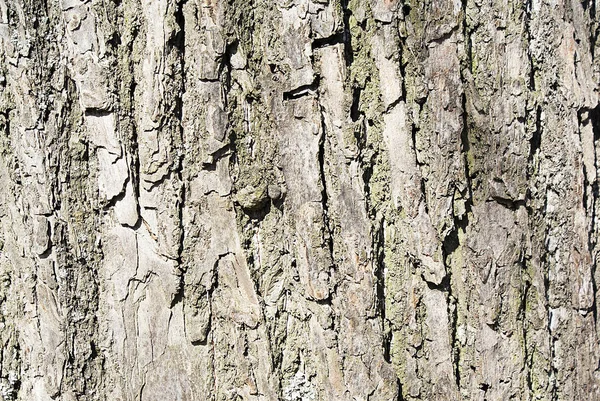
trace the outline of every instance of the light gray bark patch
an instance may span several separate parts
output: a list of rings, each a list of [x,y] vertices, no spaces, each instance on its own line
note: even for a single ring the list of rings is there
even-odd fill
[[[9,400],[295,400],[372,400],[597,399],[598,395],[597,238],[600,45],[596,6],[593,1],[501,3],[492,1],[298,0],[259,1],[167,0],[78,1],[0,0],[0,241],[0,397]]]

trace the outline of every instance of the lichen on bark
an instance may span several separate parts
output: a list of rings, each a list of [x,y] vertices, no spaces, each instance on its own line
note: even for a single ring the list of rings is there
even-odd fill
[[[600,44],[596,1],[574,1],[250,0],[0,0],[0,181],[5,187],[0,196],[0,396],[7,400],[446,400],[507,399],[540,400],[598,399],[597,235]]]

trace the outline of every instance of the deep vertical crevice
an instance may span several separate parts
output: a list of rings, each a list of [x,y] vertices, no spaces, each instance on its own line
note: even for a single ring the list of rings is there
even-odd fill
[[[600,139],[600,103],[596,107],[588,112],[589,123],[592,125],[594,153],[594,174],[596,178],[589,185],[591,187],[590,218],[590,226],[588,234],[588,248],[592,262],[591,267],[591,277],[593,292],[593,297],[592,310],[595,323],[597,324],[598,320],[598,316],[597,297],[598,291],[596,279],[597,263],[596,242],[597,234],[596,217],[597,213],[596,209],[599,195],[598,176],[598,163],[597,144]],[[583,188],[587,191],[588,185]],[[587,181],[587,174],[584,175]],[[586,202],[585,207],[587,204],[587,200],[583,200]]]
[[[361,89],[357,87],[355,87],[352,91],[352,101],[350,109],[350,115],[352,122],[356,122],[360,119],[361,113],[359,107],[360,105]]]
[[[458,300],[453,296],[452,281],[452,254],[461,246],[459,236],[459,230],[465,230],[468,223],[467,215],[471,212],[468,210],[463,219],[454,218],[455,222],[455,228],[444,240],[442,246],[442,258],[447,273],[446,277],[442,283],[443,289],[447,294],[447,311],[449,320],[450,332],[450,343],[452,350],[452,359],[457,389],[460,392],[461,384],[460,365],[461,347],[458,343],[457,333],[458,315]]]
[[[530,143],[529,162],[531,171],[534,169],[533,165],[535,156],[539,150],[541,145],[542,129],[542,123],[541,119],[542,113],[542,108],[538,105],[535,112],[535,126],[534,130],[531,135]],[[530,172],[530,177],[534,175],[533,171]]]
[[[134,116],[136,115],[136,93],[138,86],[134,65],[136,58],[132,56],[135,52],[136,41],[138,40],[139,28],[138,24],[124,25],[124,28],[130,29],[129,36],[119,30],[120,36],[130,38],[125,42],[119,40],[119,45],[116,51],[125,57],[118,57],[119,62],[118,66],[119,72],[117,79],[122,80],[124,76],[129,78],[128,82],[126,81],[121,84],[124,88],[121,97],[115,106],[118,113],[117,124],[119,132],[128,131],[127,143],[124,146],[124,150],[128,157],[129,174],[132,186],[138,220],[134,226],[138,228],[141,224],[141,206],[139,201],[141,193],[141,167],[139,145],[139,136],[137,123]],[[122,10],[118,20],[121,21],[126,18]]]
[[[331,261],[335,267],[334,246],[333,242],[334,234],[333,229],[331,226],[331,220],[329,210],[329,195],[327,189],[327,177],[325,165],[326,161],[325,153],[326,151],[326,143],[328,142],[324,111],[321,105],[319,105],[321,120],[321,135],[319,139],[318,152],[318,159],[321,185],[322,185],[321,191],[322,199],[323,216],[325,227],[327,231],[327,238],[325,238],[331,259]]]
[[[545,331],[548,337],[550,356],[549,364],[550,386],[548,389],[551,401],[558,401],[556,380],[556,376],[558,369],[555,363],[556,358],[555,351],[555,338],[551,331],[552,314],[549,297],[550,283],[548,267],[549,266],[547,257],[548,251],[546,244],[547,244],[550,229],[546,224],[544,231],[542,250],[540,260],[540,265],[543,269],[543,280],[544,290],[543,294],[544,302],[544,306],[546,313],[547,323]],[[547,210],[548,195],[543,196],[545,201],[543,211],[544,217]]]
[[[531,186],[531,180],[535,177],[536,169],[536,161],[535,157],[539,150],[541,145],[542,127],[541,121],[542,109],[533,96],[537,88],[536,81],[536,68],[530,47],[532,40],[531,26],[532,14],[532,0],[526,0],[523,4],[523,13],[524,33],[526,37],[527,47],[527,59],[529,68],[527,86],[528,86],[529,96],[525,110],[525,120],[526,128],[533,127],[529,141],[529,150],[527,166],[526,177],[529,186],[526,192],[525,203],[530,218],[533,210],[530,204],[532,195]],[[535,113],[532,117],[533,112]]]
[[[460,78],[464,85],[461,97],[462,121],[462,129],[460,137],[460,150],[463,156],[464,172],[466,186],[468,193],[465,199],[467,208],[471,207],[473,200],[472,173],[468,155],[471,151],[471,146],[469,136],[469,124],[467,102],[468,93],[467,92],[468,85],[469,75],[464,72],[465,68],[471,71],[473,63],[472,44],[472,28],[467,24],[466,17],[468,5],[468,0],[462,0],[463,17],[462,22],[462,29],[464,37],[465,55],[466,59],[460,70]]]
[[[531,31],[532,7],[532,0],[526,0],[523,4],[523,13],[524,33],[526,37],[527,47],[527,54],[529,66],[528,87],[529,91],[532,92],[536,91],[535,76],[536,70],[533,58],[531,52],[530,45],[532,41]]]
[[[467,208],[473,204],[473,192],[472,179],[473,177],[469,160],[469,154],[471,151],[471,146],[469,138],[469,126],[467,110],[467,96],[465,92],[463,92],[462,97],[463,125],[460,140],[461,152],[463,156],[464,171],[465,181],[466,181],[467,195],[465,199]]]
[[[424,204],[425,209],[425,213],[429,214],[429,205],[426,187],[425,180],[422,170],[423,163],[419,161],[419,149],[417,144],[418,136],[420,132],[420,129],[415,122],[411,122],[411,144],[414,156],[415,161],[415,165],[419,169],[420,185],[421,196]],[[423,108],[423,103],[419,103],[419,115],[421,115]]]
[[[596,54],[595,55],[597,41],[600,34],[600,23],[597,19],[596,15],[597,15],[596,0],[589,0],[589,12],[591,24],[590,29],[591,30],[590,35],[590,51],[592,59],[594,62]]]
[[[450,338],[452,353],[451,357],[454,370],[455,382],[457,391],[461,392],[462,382],[460,365],[461,355],[461,346],[458,339],[458,300],[453,294],[453,267],[456,262],[454,255],[463,245],[460,240],[460,233],[466,234],[473,203],[473,189],[470,159],[471,146],[469,136],[469,123],[467,102],[469,94],[470,82],[473,71],[472,36],[472,30],[467,21],[466,16],[469,5],[467,0],[462,0],[462,15],[461,28],[464,38],[464,59],[461,63],[460,76],[463,86],[461,97],[462,127],[459,140],[460,152],[462,157],[465,188],[461,191],[456,183],[455,196],[460,193],[460,198],[464,200],[465,213],[460,216],[453,215],[453,229],[444,239],[442,245],[442,258],[447,274],[447,291],[448,313],[450,329]],[[459,270],[464,266],[457,266]]]
[[[344,51],[344,55],[347,67],[350,67],[352,65],[354,58],[352,41],[352,37],[350,29],[350,17],[352,13],[348,6],[349,0],[341,0],[341,4],[343,21],[343,33]]]
[[[401,95],[400,99],[406,102],[407,100],[406,75],[407,77],[406,66],[404,59],[406,48],[407,48],[406,37],[402,36],[399,31],[398,33],[400,46],[399,45],[398,65],[401,77]],[[410,9],[408,6],[407,14],[402,18],[406,18]],[[407,6],[403,6],[402,11],[404,12]]]
[[[185,52],[185,18],[183,9],[187,0],[184,0],[177,3],[177,8],[175,11],[175,21],[179,29],[173,39],[173,45],[178,54],[180,71],[178,77],[180,81],[180,94],[174,98],[176,103],[174,114],[178,122],[177,129],[179,136],[178,140],[181,151],[177,149],[176,174],[177,180],[179,184],[178,198],[176,202],[177,212],[178,236],[178,244],[176,261],[178,270],[179,282],[177,292],[174,296],[171,306],[183,301],[185,288],[185,267],[183,262],[183,258],[185,235],[185,229],[183,219],[183,213],[185,206],[185,198],[186,188],[183,173],[183,160],[185,156],[183,149],[184,138],[183,127],[183,119],[184,107],[183,100],[186,89]]]
[[[519,320],[521,323],[521,335],[523,343],[524,365],[526,370],[525,374],[527,389],[530,394],[533,390],[533,381],[531,373],[532,369],[533,357],[529,350],[528,338],[527,336],[528,322],[526,313],[528,306],[528,298],[531,285],[529,278],[522,281],[524,285],[521,293],[521,297],[519,309]],[[527,263],[530,261],[521,254],[521,277],[524,277],[523,273],[527,271]]]
[[[391,331],[389,328],[389,323],[386,316],[386,303],[385,270],[385,239],[384,232],[385,220],[381,219],[378,226],[374,230],[372,242],[375,256],[374,261],[375,264],[374,269],[376,280],[376,308],[379,312],[381,320],[381,326],[383,338],[383,355],[386,362],[391,363]]]

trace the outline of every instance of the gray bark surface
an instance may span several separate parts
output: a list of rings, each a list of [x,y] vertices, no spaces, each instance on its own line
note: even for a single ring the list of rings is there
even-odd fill
[[[27,401],[297,400],[600,400],[597,246],[598,156],[600,133],[600,25],[596,0],[276,0],[0,0],[0,398]]]

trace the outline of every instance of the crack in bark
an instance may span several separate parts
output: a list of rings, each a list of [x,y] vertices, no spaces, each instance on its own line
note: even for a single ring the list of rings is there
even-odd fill
[[[597,175],[598,173],[598,155],[596,145],[600,139],[600,103],[593,109],[588,111],[588,120],[592,127],[593,138],[593,166],[595,170],[594,175],[597,178],[590,182],[586,170],[585,164],[583,164],[584,184],[584,197],[583,202],[587,213],[588,201],[590,209],[590,225],[588,233],[588,249],[592,261],[591,270],[591,278],[593,293],[594,295],[591,307],[595,323],[598,322],[597,294],[596,269],[597,254],[595,249],[597,244],[596,240],[597,232],[596,222],[597,210],[596,210],[599,194],[599,188]],[[578,114],[580,122],[579,126],[581,127],[581,117],[579,112]],[[591,186],[591,194],[586,193]],[[590,194],[591,196],[591,201],[588,200]]]
[[[319,110],[321,117],[321,123],[322,129],[321,136],[319,140],[318,151],[318,160],[320,176],[320,180],[322,185],[322,198],[323,218],[326,230],[328,235],[325,239],[334,269],[336,265],[334,254],[334,246],[333,242],[334,234],[334,230],[331,225],[331,219],[329,211],[329,197],[327,189],[327,182],[326,180],[327,176],[325,170],[325,145],[328,141],[327,134],[327,130],[325,122],[325,116],[323,107],[319,102]],[[327,300],[331,300],[332,295],[331,292]]]
[[[179,286],[176,294],[174,294],[171,304],[171,309],[176,303],[183,302],[185,287],[185,269],[182,258],[184,249],[185,235],[185,231],[183,213],[185,206],[185,193],[186,189],[182,174],[184,153],[178,151],[176,173],[177,180],[180,186],[178,196],[176,203],[177,209],[177,221],[179,234],[176,260],[179,279]],[[175,12],[175,19],[178,26],[179,30],[173,39],[173,45],[178,51],[180,65],[181,81],[181,95],[176,97],[176,103],[174,113],[179,122],[183,121],[183,97],[186,91],[185,68],[185,18],[183,8],[188,0],[183,0],[177,3],[177,9]],[[178,129],[180,146],[183,146],[184,136],[182,124],[178,124]]]
[[[530,140],[530,148],[529,159],[528,161],[530,165],[529,172],[531,178],[534,174],[534,168],[533,164],[535,155],[539,152],[541,144],[542,130],[543,132],[541,120],[542,109],[539,104],[536,109],[535,124],[535,129]]]
[[[528,301],[529,291],[531,287],[531,279],[528,274],[525,276],[525,280],[523,280],[524,275],[527,271],[527,264],[530,259],[522,253],[519,262],[521,269],[521,282],[524,283],[524,287],[521,292],[520,305],[518,313],[518,319],[521,323],[521,331],[520,335],[523,340],[523,350],[524,358],[523,363],[525,370],[526,385],[529,393],[531,394],[533,390],[533,383],[531,375],[533,363],[533,358],[532,354],[529,354],[530,344],[528,344],[527,329],[527,316],[526,311],[528,307]]]
[[[330,36],[322,38],[317,38],[312,40],[311,46],[313,50],[326,47],[333,46],[340,44],[346,44],[346,37],[345,32],[340,32]]]
[[[592,286],[594,296],[592,305],[592,309],[595,323],[598,324],[598,307],[597,303],[598,285],[596,280],[597,262],[597,252],[594,251],[597,244],[594,234],[598,235],[596,223],[597,211],[597,204],[599,196],[599,191],[598,176],[599,166],[598,159],[597,144],[600,139],[600,105],[599,103],[590,115],[593,129],[594,153],[594,167],[596,170],[596,178],[592,185],[592,194],[593,198],[592,203],[591,225],[588,240],[592,260],[591,273]]]
[[[463,91],[462,96],[462,109],[463,115],[462,123],[463,125],[461,133],[460,141],[461,153],[463,154],[464,174],[466,182],[467,194],[468,195],[465,199],[467,209],[473,204],[473,193],[472,180],[473,176],[470,170],[469,161],[470,144],[469,137],[469,126],[467,110],[467,96],[466,91]]]
[[[589,10],[590,21],[592,22],[591,29],[592,27],[592,31],[590,34],[590,52],[593,62],[595,59],[595,54],[596,44],[598,40],[600,33],[600,25],[596,19],[596,0],[585,0],[581,2],[585,10]]]
[[[349,0],[340,0],[342,10],[343,22],[343,32],[344,52],[344,56],[346,64],[346,67],[350,67],[354,60],[353,48],[352,43],[352,36],[350,26],[350,17],[352,13],[349,7]]]
[[[319,87],[319,78],[317,77],[311,84],[305,85],[300,86],[289,91],[283,92],[283,100],[286,101],[298,99],[305,96],[311,96],[316,94]]]
[[[375,275],[377,279],[376,287],[377,303],[376,307],[380,312],[382,336],[383,338],[383,352],[384,360],[389,363],[392,363],[391,356],[391,338],[392,334],[390,326],[386,316],[385,272],[385,237],[384,232],[385,218],[382,218],[379,222],[378,228],[374,231],[372,241],[375,257],[374,261],[375,265]]]
[[[521,207],[527,207],[527,200],[518,200],[520,199],[515,200],[499,196],[493,196],[486,202],[494,202],[512,211],[516,211]]]
[[[350,115],[352,122],[357,122],[361,117],[362,115],[364,118],[364,114],[360,111],[359,107],[360,105],[360,100],[362,89],[358,87],[354,87],[352,93],[352,100],[350,108]],[[359,148],[360,150],[360,145]]]
[[[529,72],[528,89],[532,92],[536,91],[535,78],[535,74],[536,70],[533,58],[531,52],[530,45],[532,41],[531,25],[532,13],[532,0],[527,0],[523,3],[524,23],[524,32],[526,36],[527,42],[527,54],[529,65]]]

